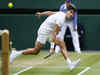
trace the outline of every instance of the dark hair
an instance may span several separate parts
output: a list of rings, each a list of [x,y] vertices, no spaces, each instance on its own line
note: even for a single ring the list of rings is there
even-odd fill
[[[76,8],[70,5],[70,6],[66,8],[69,10],[74,10],[75,13],[76,9]]]

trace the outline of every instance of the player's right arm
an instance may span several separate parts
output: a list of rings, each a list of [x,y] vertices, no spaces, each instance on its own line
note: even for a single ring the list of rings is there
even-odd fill
[[[52,15],[56,13],[55,11],[47,11],[43,12],[38,12],[37,11],[36,16],[40,17],[41,16],[48,16]]]
[[[60,28],[58,24],[56,24],[56,25],[53,32],[53,36],[51,42],[55,42],[56,38],[56,36],[59,32]]]
[[[54,29],[54,35],[57,35],[59,32],[60,28],[58,24],[57,23]]]

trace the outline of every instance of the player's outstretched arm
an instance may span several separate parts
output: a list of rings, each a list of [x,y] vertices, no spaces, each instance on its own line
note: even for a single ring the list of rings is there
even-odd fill
[[[55,11],[47,11],[43,12],[38,12],[37,11],[36,16],[40,17],[41,16],[48,16],[52,15],[56,13]]]

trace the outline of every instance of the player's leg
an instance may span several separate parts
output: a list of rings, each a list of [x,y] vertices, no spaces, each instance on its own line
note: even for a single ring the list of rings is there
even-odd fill
[[[39,42],[37,40],[35,43],[35,48],[29,48],[25,50],[22,51],[22,54],[27,55],[32,55],[30,54],[34,55],[37,55],[40,51],[40,50],[43,46],[44,45]]]
[[[37,38],[37,41],[35,43],[35,48],[29,48],[25,50],[17,51],[12,51],[11,55],[10,56],[10,63],[12,63],[15,58],[23,54],[26,55],[37,55],[40,51],[40,50],[45,43],[47,39],[47,35],[43,35],[39,34]]]
[[[74,70],[72,69],[76,68],[77,64],[79,63],[80,59],[79,59],[74,62],[71,61],[69,57],[69,55],[67,51],[66,45],[65,45],[64,41],[63,41],[59,38],[58,37],[55,41],[56,44],[60,46],[61,50],[62,53],[65,59],[67,64],[68,64],[70,70]]]
[[[74,45],[74,48],[77,53],[81,53],[80,47],[79,40],[78,32],[74,30],[73,25],[73,23],[70,23],[69,26],[69,28],[71,32],[73,45]]]
[[[43,44],[41,44],[41,43],[36,41],[35,46],[35,48],[29,48],[25,50],[18,51],[12,50],[10,57],[10,63],[14,62],[13,61],[13,60],[22,55],[37,55],[40,51],[41,47],[42,49]]]
[[[62,38],[56,38],[55,42],[59,47],[60,45],[61,51],[66,61],[67,58],[69,58],[68,52],[65,50],[67,49],[65,44],[63,40],[60,39]]]

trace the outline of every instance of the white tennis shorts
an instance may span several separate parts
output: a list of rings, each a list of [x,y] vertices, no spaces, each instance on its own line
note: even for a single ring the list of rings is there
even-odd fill
[[[51,37],[52,39],[52,34],[45,34],[39,33],[37,39],[37,41],[43,44],[45,44],[48,40],[50,43]]]

